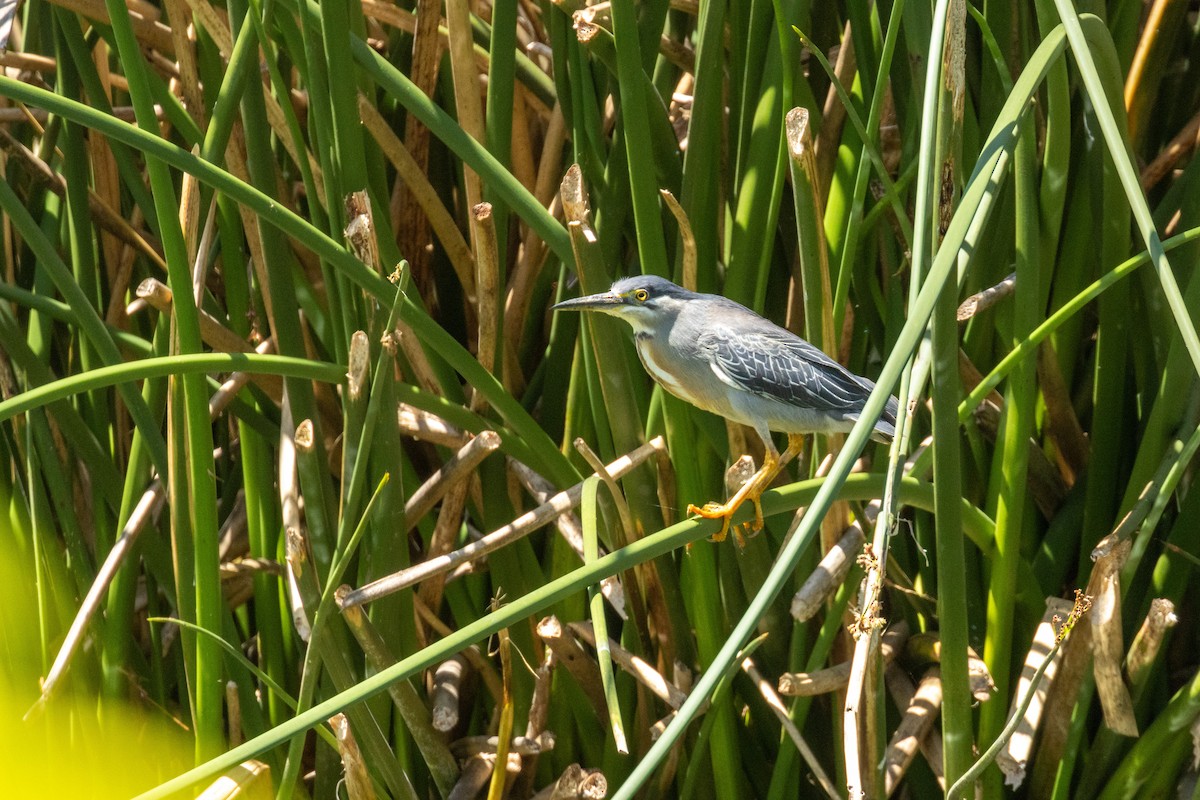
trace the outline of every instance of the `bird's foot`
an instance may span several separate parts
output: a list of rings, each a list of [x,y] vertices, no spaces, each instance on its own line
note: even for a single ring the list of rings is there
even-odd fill
[[[733,517],[745,500],[749,499],[754,503],[755,511],[754,519],[733,528],[736,542],[740,548],[744,546],[745,539],[758,533],[764,526],[764,521],[759,493],[749,492],[740,492],[725,503],[710,502],[701,507],[689,504],[688,513],[697,515],[706,519],[722,519],[722,528],[708,540],[715,542],[722,542],[727,538]]]
[[[789,445],[782,457],[769,446],[761,469],[745,480],[733,496],[724,504],[710,502],[701,507],[689,504],[687,512],[708,519],[722,519],[722,527],[709,541],[721,542],[728,536],[733,516],[746,500],[753,502],[755,509],[754,519],[735,528],[735,539],[740,548],[744,545],[746,535],[754,535],[764,528],[764,517],[760,498],[782,468],[801,451],[804,440],[802,436],[794,434],[789,436]],[[764,436],[764,441],[769,445],[769,439]]]
[[[723,520],[722,526],[719,532],[710,537],[708,541],[717,542],[724,541],[728,534],[732,515],[737,507],[729,508],[730,503],[722,504],[714,502],[708,502],[702,508],[689,503],[688,514],[694,514],[706,519],[719,519]]]

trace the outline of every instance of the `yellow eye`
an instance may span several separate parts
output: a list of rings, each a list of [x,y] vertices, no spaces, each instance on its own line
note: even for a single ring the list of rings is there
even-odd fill
[[[634,292],[634,298],[639,302],[644,302],[649,298],[649,293],[644,289],[639,289]]]

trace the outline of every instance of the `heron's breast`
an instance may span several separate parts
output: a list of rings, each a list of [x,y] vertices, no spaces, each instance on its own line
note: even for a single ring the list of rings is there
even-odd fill
[[[690,397],[683,385],[663,361],[662,354],[656,353],[658,347],[652,336],[639,332],[637,336],[637,351],[645,368],[652,378],[674,394],[690,401]]]
[[[702,409],[727,416],[729,411],[725,403],[720,403],[719,387],[713,386],[718,381],[707,367],[683,356],[672,358],[670,354],[663,351],[662,345],[654,336],[639,334],[637,338],[637,351],[644,367],[653,379],[674,395]]]

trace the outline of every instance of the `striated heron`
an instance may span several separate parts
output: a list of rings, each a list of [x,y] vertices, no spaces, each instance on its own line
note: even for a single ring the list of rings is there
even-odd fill
[[[634,330],[638,355],[648,373],[670,393],[698,407],[755,429],[767,452],[762,467],[724,504],[711,502],[700,508],[690,504],[687,511],[711,519],[723,519],[722,529],[712,540],[721,541],[727,536],[732,516],[747,498],[755,504],[756,516],[750,530],[761,530],[763,521],[760,498],[782,468],[801,451],[802,434],[848,432],[858,419],[874,383],[855,375],[811,344],[738,303],[721,296],[691,292],[661,277],[636,276],[618,280],[607,292],[556,303],[554,309],[603,312],[624,319]],[[892,440],[898,403],[891,397],[882,418],[875,422],[872,438],[886,443]],[[771,430],[788,434],[788,446],[781,456],[772,440]]]

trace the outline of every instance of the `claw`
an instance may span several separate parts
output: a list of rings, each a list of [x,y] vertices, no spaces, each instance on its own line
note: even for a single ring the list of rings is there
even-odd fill
[[[753,501],[755,510],[755,519],[751,522],[746,523],[747,531],[752,534],[756,534],[762,530],[765,524],[761,501],[762,488],[757,492],[751,494],[750,499]]]
[[[736,511],[736,506],[727,509],[728,504],[722,505],[712,501],[700,508],[690,503],[687,510],[689,514],[695,514],[706,519],[722,519],[723,523],[719,532],[710,537],[710,541],[721,542],[727,537],[733,512]]]
[[[723,505],[711,500],[702,507],[689,504],[687,512],[707,519],[720,519],[724,521],[719,532],[710,537],[710,541],[721,542],[727,538],[731,525],[732,517],[747,499],[751,500],[755,507],[755,519],[735,527],[735,536],[740,547],[745,541],[744,528],[747,535],[753,535],[762,530],[764,522],[760,499],[762,489],[752,486],[749,491],[741,491]]]

